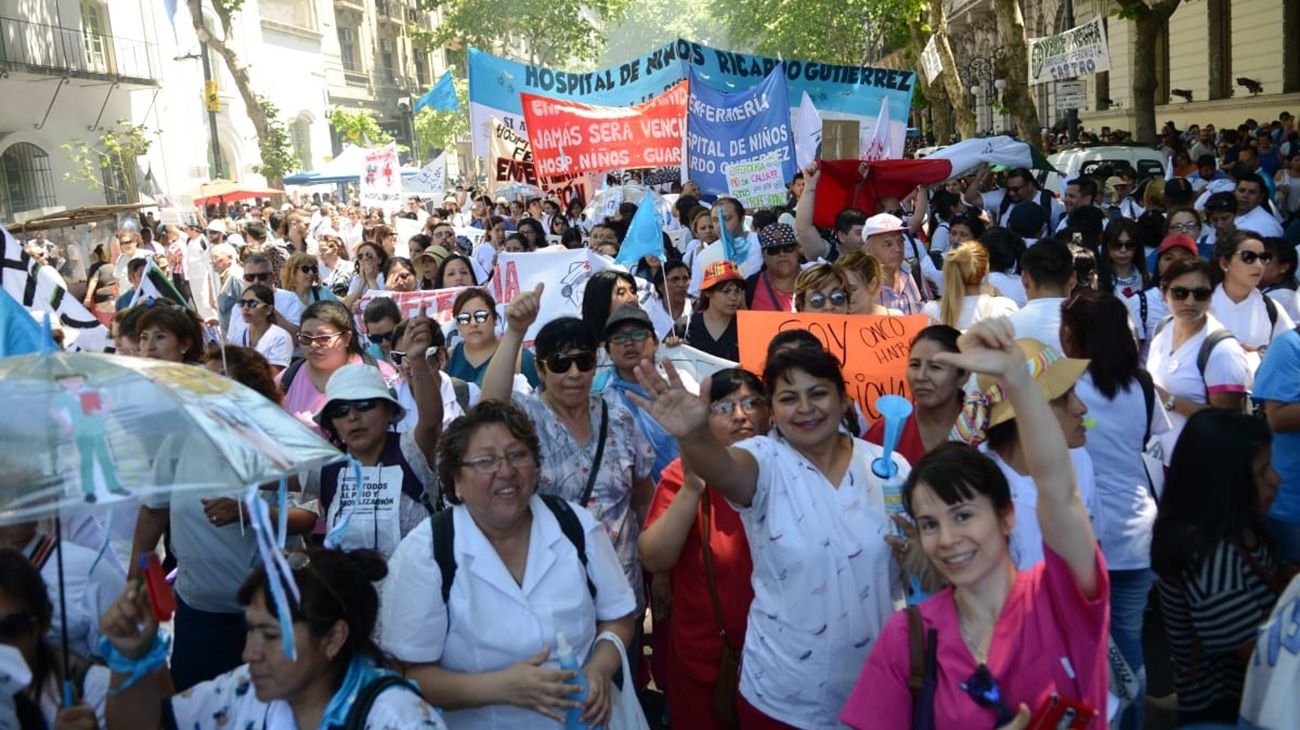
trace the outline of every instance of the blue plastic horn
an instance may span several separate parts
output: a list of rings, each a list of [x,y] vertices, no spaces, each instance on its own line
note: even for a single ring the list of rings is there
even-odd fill
[[[875,404],[876,410],[881,413],[885,423],[882,456],[872,461],[871,467],[874,474],[881,479],[892,479],[897,473],[897,466],[892,460],[892,454],[899,442],[904,424],[913,410],[911,402],[902,396],[894,395],[885,395],[878,398]]]

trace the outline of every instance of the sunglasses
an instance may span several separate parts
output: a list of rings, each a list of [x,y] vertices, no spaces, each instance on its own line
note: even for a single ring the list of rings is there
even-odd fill
[[[1138,244],[1134,241],[1128,240],[1120,240],[1109,243],[1109,248],[1116,251],[1123,250],[1136,250]]]
[[[1192,288],[1177,286],[1171,286],[1168,290],[1172,297],[1177,301],[1185,301],[1190,294],[1196,302],[1205,302],[1212,296],[1213,290],[1207,287],[1202,287]]]
[[[1267,265],[1273,258],[1273,254],[1267,251],[1259,252],[1245,250],[1237,252],[1242,262],[1248,265],[1254,264],[1257,260]]]
[[[960,686],[974,702],[982,708],[994,711],[996,715],[995,727],[1002,727],[1015,719],[1016,714],[1007,704],[1001,693],[997,680],[985,664],[980,664],[973,674],[964,682]]]
[[[771,246],[763,249],[763,253],[770,255],[781,255],[793,253],[798,250],[798,244],[784,244],[786,245],[775,246]]]
[[[316,267],[308,265],[304,265],[299,267],[299,272],[305,274],[314,274],[318,273]]]
[[[31,613],[24,612],[7,614],[0,618],[0,642],[8,642],[34,632],[37,627],[37,617]]]
[[[394,341],[396,330],[383,333],[377,333],[371,332],[367,333],[367,337],[373,342],[389,342]]]
[[[638,328],[617,332],[608,338],[609,343],[616,345],[626,345],[634,343],[639,344],[644,342],[649,337],[650,333],[648,330]]]
[[[269,281],[272,275],[269,271],[265,273],[245,273],[243,277],[244,281],[251,283],[261,281]]]
[[[838,289],[831,292],[830,296],[819,293],[815,293],[810,295],[805,299],[810,309],[819,310],[826,308],[828,303],[833,307],[845,306],[848,301],[848,296],[845,291]]]
[[[722,416],[731,415],[737,407],[746,413],[752,413],[764,404],[763,399],[751,396],[735,400],[727,399],[716,401],[709,406],[710,411],[713,415]]]
[[[312,346],[327,346],[335,339],[341,337],[343,333],[337,333],[317,335],[314,336],[300,333],[297,337],[297,340],[300,345],[305,347]]]
[[[477,310],[472,313],[466,312],[460,313],[456,315],[456,322],[460,325],[469,325],[471,321],[481,324],[487,322],[491,315],[490,311],[485,309]]]
[[[378,406],[382,399],[378,398],[373,398],[369,399],[345,401],[333,401],[324,412],[324,416],[328,419],[346,418],[354,409],[359,413],[369,412]]]
[[[248,299],[239,301],[239,306],[245,309],[254,309],[264,304],[260,300],[254,299]]]
[[[576,364],[579,372],[588,372],[594,369],[597,359],[594,352],[582,352],[572,355],[553,355],[546,357],[542,361],[547,371],[556,374],[563,374],[568,373],[571,367]]]

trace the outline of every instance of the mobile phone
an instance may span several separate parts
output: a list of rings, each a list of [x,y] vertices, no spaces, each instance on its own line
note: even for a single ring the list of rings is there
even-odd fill
[[[155,555],[151,553],[139,557],[140,565],[154,617],[160,623],[170,620],[177,607],[176,600],[170,584],[167,581],[161,565]]]
[[[1084,730],[1091,727],[1092,720],[1096,717],[1097,711],[1078,701],[1053,693],[1033,715],[1028,730]]]

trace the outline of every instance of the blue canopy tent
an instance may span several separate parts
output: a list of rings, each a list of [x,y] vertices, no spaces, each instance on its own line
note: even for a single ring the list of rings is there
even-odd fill
[[[366,149],[348,144],[338,156],[317,170],[301,172],[284,177],[281,181],[286,185],[306,185],[350,183],[358,181],[364,171]],[[420,169],[403,164],[400,171],[403,178],[414,177]]]

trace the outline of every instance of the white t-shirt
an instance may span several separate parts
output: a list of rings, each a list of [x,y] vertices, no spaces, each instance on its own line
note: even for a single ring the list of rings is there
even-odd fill
[[[1208,315],[1205,327],[1182,344],[1176,352],[1172,350],[1175,323],[1166,324],[1154,337],[1148,352],[1147,368],[1155,383],[1172,395],[1202,404],[1209,402],[1207,393],[1233,392],[1245,393],[1252,378],[1246,354],[1236,340],[1229,339],[1219,343],[1209,354],[1203,379],[1197,367],[1197,361],[1201,346],[1210,332],[1224,328],[1212,315]],[[1187,419],[1177,412],[1168,412],[1171,428],[1159,437],[1167,465],[1175,444]]]
[[[998,290],[1002,296],[1010,299],[1019,307],[1023,308],[1028,300],[1023,283],[1019,275],[1001,272],[990,272],[987,278],[988,282]]]
[[[45,638],[54,646],[58,646],[62,636],[63,617],[60,612],[59,591],[58,552],[61,546],[63,550],[63,588],[66,601],[69,649],[85,657],[99,657],[99,619],[114,604],[125,588],[126,577],[112,556],[107,555],[96,564],[96,551],[64,540],[50,551],[39,573],[46,585],[53,607],[51,624]],[[30,559],[39,537],[22,551]]]
[[[496,258],[498,252],[496,248],[485,239],[473,248],[472,259],[477,262],[481,270],[487,272],[491,272],[494,270]],[[483,279],[479,279],[481,284]]]
[[[1061,306],[1065,299],[1060,297],[1046,297],[1028,300],[1024,306],[1008,315],[1014,329],[1015,337],[1019,339],[1028,338],[1037,340],[1054,348],[1058,353],[1062,351],[1060,339]]]
[[[1120,389],[1114,399],[1107,399],[1094,385],[1091,374],[1085,372],[1075,384],[1075,393],[1087,407],[1095,426],[1089,429],[1085,449],[1093,462],[1096,484],[1094,530],[1110,570],[1129,570],[1149,568],[1151,533],[1157,507],[1151,494],[1145,466],[1141,457],[1148,416],[1144,394],[1140,382],[1133,381],[1127,391]],[[1158,393],[1153,393],[1150,427],[1153,435],[1167,431],[1170,427],[1167,413],[1161,404]]]
[[[1267,295],[1275,301],[1281,310],[1286,312],[1293,322],[1300,322],[1300,295],[1298,295],[1297,290],[1287,287],[1283,287],[1267,291]]]
[[[274,303],[276,311],[288,321],[295,325],[300,325],[304,308],[299,298],[294,292],[277,288],[274,292]],[[243,342],[247,327],[242,314],[242,307],[237,306],[232,309],[226,336],[228,342]]]
[[[1042,534],[1038,521],[1036,508],[1038,492],[1033,479],[1028,475],[1022,475],[1009,465],[994,451],[986,449],[985,454],[992,459],[1007,479],[1016,513],[1016,520],[1010,536],[1011,555],[1018,570],[1028,570],[1044,559]],[[1083,447],[1070,450],[1078,491],[1090,517],[1096,514],[1096,494],[1094,468],[1087,450]]]
[[[413,429],[418,420],[418,412],[413,393],[408,382],[401,380],[395,387],[397,400],[406,411],[402,420],[398,422],[393,429],[399,433],[405,433]],[[443,427],[449,427],[450,423],[466,413],[456,397],[455,388],[450,377],[444,373],[440,379],[440,394],[443,406]],[[469,407],[476,405],[481,397],[481,390],[474,382],[467,382]]]
[[[1272,730],[1293,727],[1300,714],[1300,692],[1295,691],[1300,685],[1300,649],[1295,642],[1295,627],[1300,611],[1300,575],[1291,580],[1287,588],[1277,602],[1268,620],[1260,628],[1254,653],[1248,664],[1242,693],[1241,714],[1241,727],[1266,728]]]
[[[1290,317],[1282,307],[1275,307],[1277,315],[1276,322],[1270,323],[1263,293],[1253,288],[1241,302],[1232,302],[1220,284],[1215,288],[1211,301],[1210,314],[1235,336],[1242,347],[1265,348],[1277,336],[1295,327]],[[1246,352],[1252,374],[1258,367],[1261,357],[1260,352]]]
[[[840,712],[887,617],[904,606],[898,567],[882,538],[892,529],[886,515],[881,480],[871,474],[870,463],[883,454],[880,447],[855,438],[850,466],[836,488],[811,463],[779,437],[756,436],[735,445],[753,455],[759,468],[756,490],[750,507],[737,507],[745,529],[753,561],[752,583],[755,595],[750,611],[741,672],[740,691],[746,700],[769,717],[802,728],[839,728]],[[895,452],[899,480],[906,478],[911,466]]]
[[[597,622],[620,619],[634,612],[636,601],[606,529],[586,509],[570,503],[584,530],[588,563],[585,576],[574,545],[565,537],[555,516],[536,494],[528,501],[532,517],[523,582],[517,582],[464,505],[453,507],[455,574],[448,605],[442,603],[441,573],[431,554],[432,528],[428,518],[405,537],[389,562],[389,574],[383,583],[378,641],[382,648],[404,663],[436,663],[453,672],[478,673],[501,671],[552,646],[543,669],[560,669],[554,648],[556,632],[564,632],[577,657],[586,657],[595,640]],[[528,709],[503,704],[446,712],[447,722],[456,729],[557,729],[564,726]],[[596,587],[594,601],[587,585],[588,579]]]
[[[273,323],[252,348],[264,356],[271,365],[286,368],[292,359],[294,348],[294,341],[287,331]],[[243,335],[238,344],[248,348],[251,337],[251,333],[246,325],[243,330]]]
[[[1009,315],[1019,309],[1014,301],[1007,297],[982,294],[965,296],[956,328],[964,331],[974,324],[984,319]],[[939,301],[931,301],[923,305],[922,312],[934,323],[941,323],[941,310]]]
[[[1257,206],[1246,214],[1237,216],[1235,223],[1237,230],[1251,231],[1265,237],[1282,237],[1284,232],[1282,226],[1275,217],[1261,206]]]

